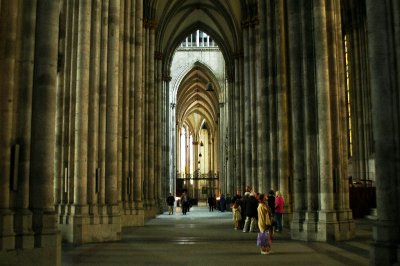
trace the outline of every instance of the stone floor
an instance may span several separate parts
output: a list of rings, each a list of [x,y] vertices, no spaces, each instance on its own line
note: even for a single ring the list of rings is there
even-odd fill
[[[193,207],[187,215],[182,215],[179,207],[173,215],[166,213],[159,215],[154,219],[147,221],[144,227],[132,227],[123,229],[122,240],[117,242],[99,243],[88,244],[75,247],[69,244],[64,244],[62,250],[62,265],[94,265],[98,266],[105,265],[216,265],[224,266],[229,265],[344,265],[369,265],[369,244],[372,238],[372,222],[366,219],[356,220],[357,231],[355,239],[350,241],[330,243],[291,241],[287,230],[276,234],[272,244],[273,254],[261,255],[256,243],[257,233],[245,233],[233,230],[232,212],[209,212],[205,206]]]

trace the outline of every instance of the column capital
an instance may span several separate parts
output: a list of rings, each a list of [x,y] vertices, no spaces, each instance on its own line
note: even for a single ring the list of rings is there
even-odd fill
[[[163,74],[162,79],[163,77],[163,81],[167,81],[167,82],[171,81],[172,77],[168,74]]]
[[[250,20],[250,27],[254,27],[260,24],[260,22],[258,16],[253,16]]]
[[[163,53],[158,51],[155,51],[154,54],[154,59],[158,60],[162,60],[163,58]]]
[[[236,52],[238,53],[233,53],[233,55],[232,55],[234,59],[240,59],[244,57],[242,56],[244,56],[242,52]]]
[[[245,19],[243,20],[242,20],[241,24],[242,28],[248,28],[250,24],[250,19]]]
[[[148,29],[153,30],[157,27],[157,23],[156,20],[152,19],[144,19],[143,22],[143,27],[146,28],[150,28]]]

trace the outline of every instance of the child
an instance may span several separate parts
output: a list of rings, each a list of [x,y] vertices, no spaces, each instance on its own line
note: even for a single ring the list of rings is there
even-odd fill
[[[240,222],[242,218],[241,213],[241,206],[239,204],[239,200],[236,200],[232,208],[233,218],[235,228],[234,226],[235,231],[240,229]]]

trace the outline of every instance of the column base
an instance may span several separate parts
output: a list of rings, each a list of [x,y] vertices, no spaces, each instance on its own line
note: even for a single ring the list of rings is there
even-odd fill
[[[129,205],[124,208],[123,213],[121,216],[121,222],[123,227],[128,226],[144,226],[145,217],[145,213],[143,209],[138,209],[133,207],[133,205]]]
[[[95,242],[102,242],[120,240],[121,238],[121,218],[119,210],[119,206],[115,205],[101,205],[95,206],[96,205],[90,207],[91,210],[97,210],[92,213],[88,213],[89,207],[87,206],[71,206],[72,213],[61,215],[60,222],[60,227],[62,234],[63,240],[75,244],[81,244]]]
[[[0,250],[0,257],[3,262],[7,262],[7,265],[48,265],[61,266],[61,237],[59,232],[55,232],[51,234],[43,234],[35,238],[40,240],[40,247],[21,249],[16,249],[9,251]]]
[[[18,249],[32,249],[34,246],[34,234],[32,230],[32,214],[29,210],[25,209],[21,209],[23,210],[18,210],[15,214],[14,218],[15,230],[16,234],[15,239],[16,243],[15,247]]]
[[[319,241],[323,242],[348,240],[354,238],[355,234],[355,227],[354,222],[351,218],[351,210],[345,211],[337,211],[334,210],[330,211],[308,212],[297,212],[293,213],[293,217],[291,225],[291,237],[292,239],[308,241]]]
[[[317,236],[318,228],[317,224],[318,218],[318,214],[319,213],[315,212],[299,211],[301,212],[294,212],[293,215],[291,226],[291,238],[296,240],[313,241],[317,241]]]
[[[370,265],[399,265],[400,261],[400,246],[398,243],[399,228],[396,224],[391,221],[386,222],[377,220],[373,227],[373,241],[371,248]]]
[[[14,227],[14,219],[13,212],[10,211],[12,210],[6,209],[1,209],[0,212],[0,250],[4,251],[9,250],[13,250],[15,247],[15,235],[13,227]]]

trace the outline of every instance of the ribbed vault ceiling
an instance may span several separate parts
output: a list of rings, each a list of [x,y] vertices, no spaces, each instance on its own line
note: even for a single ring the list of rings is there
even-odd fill
[[[224,57],[225,61],[227,75],[233,72],[232,68],[233,64],[233,55],[241,52],[241,16],[243,16],[243,7],[248,5],[247,0],[150,0],[145,3],[145,15],[147,18],[155,21],[157,25],[156,29],[156,50],[163,53],[164,72],[168,72],[175,51],[184,38],[196,30],[200,30],[206,33],[212,37],[218,45]],[[192,68],[182,80],[177,91],[176,100],[176,117],[178,125],[187,124],[193,133],[198,132],[204,120],[207,122],[211,135],[215,133],[217,128],[219,115],[219,87],[213,74],[205,67],[199,65]],[[214,88],[214,92],[206,92],[207,85],[211,81]]]

